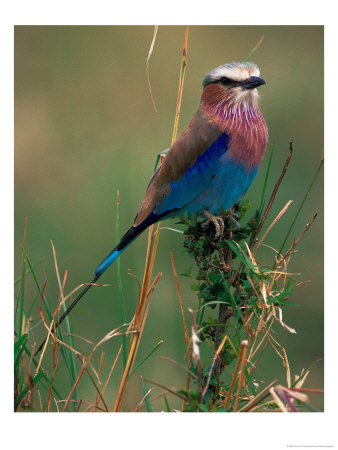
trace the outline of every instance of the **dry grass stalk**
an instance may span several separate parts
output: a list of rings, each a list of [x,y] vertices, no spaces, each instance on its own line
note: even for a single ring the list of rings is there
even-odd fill
[[[114,412],[120,410],[122,399],[128,380],[129,374],[131,373],[140,342],[144,327],[145,323],[149,310],[151,298],[156,285],[162,275],[163,274],[159,273],[154,281],[145,298],[141,295],[146,291],[145,287],[141,292],[136,312],[132,322],[135,331],[132,336],[131,344],[130,344],[127,362],[126,366],[121,382],[117,397],[114,408]],[[149,279],[145,282],[149,284]],[[149,296],[148,304],[146,302]],[[149,256],[149,253],[146,254]]]
[[[190,370],[182,364],[177,361],[174,360],[168,357],[166,357],[160,356],[160,359],[168,361],[182,368],[187,372],[188,372],[189,376],[194,377],[192,378],[197,379],[197,376]]]
[[[324,389],[306,388],[296,388],[298,389],[292,388],[287,389],[292,392],[309,393],[317,393],[322,394],[324,393]]]
[[[304,369],[302,369],[301,374],[299,377],[296,373],[295,377],[295,385],[294,387],[299,389],[302,388],[303,385],[305,381],[309,374],[309,370],[307,370],[304,374]]]
[[[274,400],[274,401],[282,412],[288,412],[288,410],[284,405],[278,396],[275,392],[274,388],[273,387],[269,389],[269,392],[272,397]]]
[[[136,354],[136,350],[138,346],[139,337],[143,321],[143,314],[145,306],[153,267],[151,265],[151,254],[154,229],[153,225],[149,229],[147,250],[143,281],[139,296],[136,311],[132,322],[135,333],[132,336],[129,348],[128,356],[124,372],[121,381],[114,408],[114,412],[118,412],[121,407],[123,395],[126,387],[127,381],[133,365]]]
[[[172,389],[164,386],[163,385],[145,378],[141,377],[142,380],[143,378],[143,381],[154,385],[164,390],[166,394],[167,393],[170,393],[174,395],[183,400],[188,401],[188,398]]]
[[[187,62],[187,54],[188,42],[189,28],[190,27],[186,26],[182,54],[182,58],[180,75],[178,93],[176,104],[176,110],[175,115],[174,126],[172,135],[171,146],[173,145],[176,140],[178,131],[178,127],[182,101],[183,93],[184,82],[186,70]],[[160,232],[161,226],[161,222],[158,222],[157,226],[156,235],[153,254],[153,259],[155,258]],[[162,154],[160,157],[160,163],[162,163],[165,156]]]
[[[282,402],[286,403],[285,411],[291,410],[292,412],[296,412],[300,411],[294,406],[294,399],[303,403],[307,403],[309,399],[307,395],[303,392],[301,392],[297,389],[289,389],[284,387],[280,385],[278,385],[272,389],[274,394],[275,394],[274,399],[278,398]],[[276,402],[280,408],[280,403]]]
[[[181,292],[177,275],[176,267],[175,266],[174,257],[172,252],[170,252],[173,273],[175,281],[176,288],[179,300],[181,311],[183,321],[186,346],[188,357],[188,367],[189,369],[192,365],[192,357],[191,353],[190,344],[189,333],[186,321],[185,313],[182,299]],[[190,382],[190,377],[188,372],[186,379],[185,386],[185,390],[189,390]],[[185,400],[182,405],[182,410],[184,410],[186,405]]]
[[[88,367],[86,367],[85,371],[86,369],[87,374],[91,381],[96,391],[97,396],[94,407],[94,412],[95,412],[98,406],[100,400],[101,400],[104,406],[106,412],[108,412],[109,411],[102,394],[97,384],[93,378],[89,370],[88,371]],[[84,360],[80,358],[79,354],[78,356],[77,354],[78,358],[83,365],[84,361]]]
[[[270,343],[272,339],[276,345],[281,349],[282,353],[282,355],[279,354],[279,353],[272,343],[271,344],[274,349],[275,349],[276,353],[280,356],[283,361],[283,364],[286,370],[286,375],[287,385],[289,389],[291,386],[291,372],[289,363],[286,352],[284,347],[282,346],[270,335],[269,337]]]
[[[105,353],[106,352],[101,352],[101,356],[100,361],[98,375],[98,383],[101,384],[101,381],[100,381],[102,369]],[[100,400],[99,396],[99,392],[97,392],[95,405],[97,406],[98,405]]]
[[[52,315],[52,320],[50,326],[48,327],[44,318],[42,307],[42,304],[44,296],[44,292],[46,287],[46,282],[44,285],[42,292],[40,306],[40,314],[45,327],[48,331],[47,337],[45,341],[37,367],[34,376],[36,376],[39,371],[46,349],[48,342],[49,338],[52,334],[56,337],[57,330],[57,326],[55,324],[58,322],[55,319],[58,314],[60,310],[61,305],[64,303],[65,299],[63,294],[68,274],[68,272],[66,269],[63,280],[62,285],[61,284],[59,275],[57,262],[56,258],[55,249],[52,242],[55,266],[60,288],[60,292],[59,297],[58,304],[55,310]],[[54,333],[51,332],[54,327]]]
[[[149,67],[150,58],[152,54],[158,30],[158,26],[155,26],[154,29],[153,37],[150,48],[148,54],[146,62],[146,67],[147,79],[148,87],[151,98],[154,108],[155,112],[157,112],[157,110],[154,98],[152,92],[150,80],[150,76]]]
[[[295,239],[294,240],[291,246],[286,252],[285,254],[280,256],[280,257],[277,261],[276,259],[275,268],[277,265],[277,267],[288,258],[290,257],[294,250],[294,249],[299,243],[311,226],[317,217],[317,212],[311,219],[301,234]]]
[[[272,400],[268,400],[270,401],[267,401],[251,408],[249,412],[254,412],[262,408],[262,410],[257,412],[264,412],[264,407],[267,406],[271,406],[275,404],[276,403]],[[272,411],[274,410],[270,411],[268,412],[274,412]]]
[[[252,254],[254,258],[259,248],[262,244],[268,234],[274,226],[281,218],[286,212],[288,208],[292,202],[292,200],[289,200],[287,203],[279,213],[268,228],[259,242],[256,247]]]
[[[242,355],[240,354],[241,358],[237,358],[240,360],[240,371],[238,384],[237,393],[235,400],[234,411],[236,412],[238,409],[239,399],[245,376],[244,371],[245,367],[247,363],[247,359],[246,359],[248,348],[248,341],[242,341],[241,344],[241,349]]]
[[[150,306],[154,290],[158,282],[162,275],[162,273],[159,273],[155,279],[147,294],[145,307],[144,308],[144,312],[142,318],[142,320],[138,334],[136,334],[136,337],[137,341],[134,353],[134,357],[132,361],[129,373],[132,371],[135,360],[136,355],[138,351],[145,325],[146,319],[148,316]]]
[[[88,405],[88,408],[82,412],[87,412],[91,409],[96,408],[101,411],[104,412],[106,412],[106,410],[94,404],[87,401],[81,399],[79,400],[72,399],[70,402],[71,403],[78,403],[77,410],[78,413],[82,405]],[[55,400],[55,402],[57,406],[58,412],[59,412],[58,404],[66,402],[66,400]]]
[[[277,380],[275,380],[272,382],[267,386],[258,394],[252,399],[243,407],[238,411],[241,412],[246,412],[253,411],[253,410],[256,406],[258,402],[262,401],[265,397],[269,395],[269,389],[273,387],[277,382]]]
[[[40,315],[42,319],[44,325],[47,330],[47,336],[44,343],[39,360],[39,362],[35,372],[35,377],[38,372],[41,366],[50,337],[52,334],[56,337],[56,330],[58,327],[58,323],[55,319],[57,314],[59,314],[60,309],[63,304],[75,293],[84,286],[91,284],[94,286],[104,286],[102,287],[110,286],[110,284],[85,283],[81,284],[75,288],[69,293],[60,301],[60,299],[57,307],[53,314],[53,317],[50,325],[48,326],[45,319],[42,308],[42,303],[45,295],[44,293],[47,285],[46,281],[43,286],[41,297],[40,306]],[[66,347],[75,351],[72,347],[63,342],[61,344],[66,346]],[[54,332],[51,331],[55,328]]]
[[[222,350],[228,337],[226,334],[223,338],[221,343],[217,349],[213,357],[213,359],[211,367],[209,371],[208,378],[204,388],[202,392],[202,402],[209,386],[210,381],[214,368],[216,362],[219,357],[220,353]]]
[[[105,335],[103,339],[100,340],[94,347],[89,355],[86,360],[84,360],[82,367],[68,396],[65,403],[63,410],[63,413],[67,408],[75,390],[77,387],[83,375],[86,370],[93,355],[96,349],[105,342],[110,339],[116,336],[120,336],[121,334],[120,330],[125,326],[123,325]]]
[[[208,345],[211,351],[214,352],[215,352],[214,347],[211,343],[208,338],[205,334],[202,328],[199,331],[202,336],[203,336],[204,340]],[[218,359],[220,361],[223,366],[223,370],[224,368],[232,378],[233,374],[230,370],[228,366],[224,364],[222,360],[218,354],[216,357],[216,359]],[[238,352],[237,351],[235,347],[231,341],[229,337],[228,336],[228,341],[230,344],[235,354],[237,355]]]
[[[43,410],[41,395],[39,388],[37,391],[38,391],[38,395],[40,410],[41,413]]]
[[[55,340],[53,344],[53,370],[50,383],[48,397],[47,403],[46,412],[49,412],[51,399],[52,390],[54,382],[57,367],[60,354],[61,350],[61,346],[57,345],[57,341]]]
[[[241,344],[240,351],[237,360],[236,366],[228,392],[224,402],[224,408],[227,409],[230,403],[232,394],[235,384],[239,370],[240,366],[242,366],[243,357],[245,360],[246,356],[248,347],[248,342],[246,341],[242,341]]]
[[[182,58],[180,76],[178,93],[176,105],[176,112],[175,116],[174,127],[171,146],[175,141],[177,136],[179,119],[180,115],[183,92],[184,82],[187,64],[187,54],[188,44],[189,30],[189,26],[186,26],[185,31],[183,47],[182,54]]]
[[[81,399],[78,403],[78,408],[77,406],[76,412],[79,412],[83,402]],[[97,406],[95,407],[98,409],[99,409]]]
[[[170,255],[172,264],[172,268],[174,276],[176,288],[179,300],[182,316],[183,321],[185,338],[188,357],[189,363],[189,367],[191,367],[191,354],[190,345],[189,341],[190,341],[188,328],[187,326],[184,308],[182,299],[181,292],[177,275],[176,267],[175,266],[174,257],[172,252],[170,252]]]
[[[128,377],[133,365],[139,344],[139,334],[141,330],[142,322],[144,323],[143,315],[147,294],[154,265],[157,248],[159,240],[160,230],[160,221],[157,226],[156,238],[154,243],[154,224],[149,228],[148,239],[147,253],[143,281],[134,320],[134,324],[136,332],[132,337],[125,369],[123,374],[118,393],[114,408],[114,412],[120,411],[123,395],[125,390]],[[183,48],[182,69],[180,76],[179,88],[177,101],[173,135],[172,140],[172,144],[176,140],[183,90],[184,79],[186,68],[187,47],[188,37],[188,26],[186,29]]]
[[[119,358],[122,352],[122,345],[121,345],[118,352],[113,364],[111,368],[108,376],[104,386],[102,390],[102,395],[103,395],[108,385],[110,379],[115,368]]]
[[[251,247],[255,244],[257,236],[258,236],[264,224],[268,214],[274,201],[282,181],[285,175],[289,165],[293,152],[293,143],[294,142],[290,141],[289,146],[289,154],[286,161],[284,165],[280,176],[275,186],[267,206],[265,210],[259,225],[256,230],[251,240],[251,244],[250,247]]]
[[[164,392],[156,396],[151,399],[149,399],[151,403],[155,402],[156,401],[161,398],[162,398],[168,394],[170,394],[170,392]],[[134,412],[138,412],[143,409],[146,405],[144,399],[145,401],[145,396],[143,399],[137,406],[134,410]],[[152,392],[158,389],[156,388],[155,388],[151,390]]]

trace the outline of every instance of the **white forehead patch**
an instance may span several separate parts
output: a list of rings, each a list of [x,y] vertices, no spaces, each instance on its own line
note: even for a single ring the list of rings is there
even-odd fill
[[[202,83],[204,87],[211,83],[215,82],[223,77],[226,77],[234,81],[243,81],[253,76],[259,76],[260,74],[259,68],[256,64],[248,62],[244,63],[232,62],[234,63],[226,64],[222,65],[212,70],[206,74]]]

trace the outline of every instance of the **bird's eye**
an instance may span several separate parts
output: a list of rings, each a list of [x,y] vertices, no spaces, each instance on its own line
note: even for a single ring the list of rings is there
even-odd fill
[[[219,81],[223,84],[225,85],[229,85],[234,83],[234,81],[226,77],[222,77]]]

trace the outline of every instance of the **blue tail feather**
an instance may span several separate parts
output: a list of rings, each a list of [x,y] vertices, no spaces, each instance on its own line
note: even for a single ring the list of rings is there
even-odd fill
[[[97,268],[94,273],[95,273],[96,276],[99,276],[108,269],[109,266],[116,260],[126,247],[125,247],[121,250],[120,251],[115,248],[105,259]]]
[[[161,215],[158,215],[151,213],[146,220],[136,227],[131,227],[127,232],[122,238],[120,242],[108,255],[100,264],[95,271],[95,276],[91,283],[88,283],[63,314],[55,324],[55,329],[57,329],[62,322],[79,301],[85,294],[89,290],[92,285],[94,285],[101,276],[120,255],[148,226],[154,223],[159,220],[164,215],[171,212],[171,211]],[[36,356],[40,352],[46,342],[46,338],[35,353]]]

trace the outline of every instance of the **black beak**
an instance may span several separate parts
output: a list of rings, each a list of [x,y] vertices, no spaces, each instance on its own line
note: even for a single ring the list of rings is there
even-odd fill
[[[251,76],[250,78],[241,83],[242,89],[245,90],[253,89],[258,87],[258,86],[266,84],[265,80],[259,77]]]

